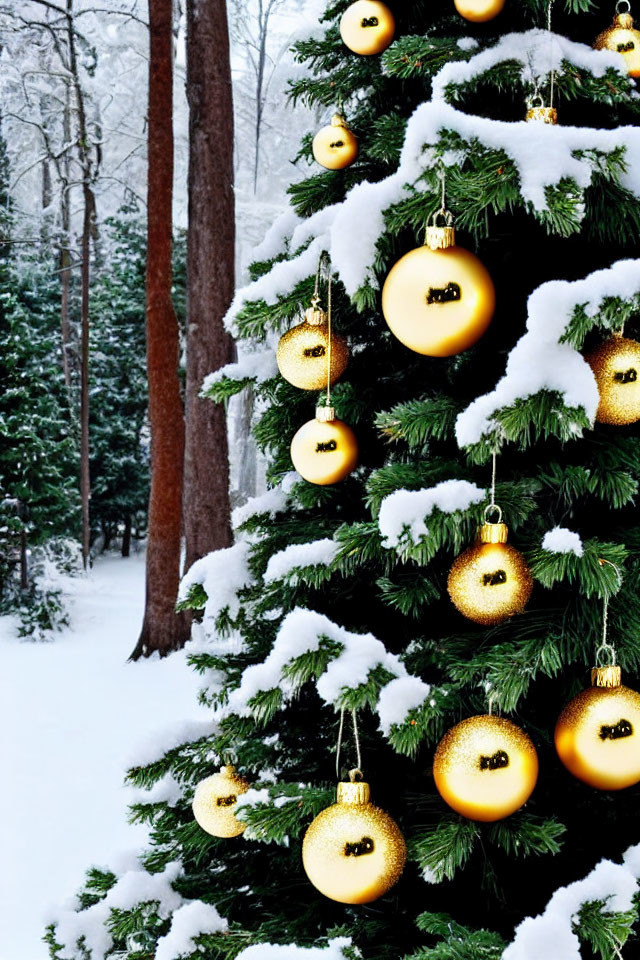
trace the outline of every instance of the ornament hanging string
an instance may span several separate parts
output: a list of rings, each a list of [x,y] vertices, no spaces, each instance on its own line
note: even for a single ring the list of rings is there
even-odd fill
[[[327,259],[327,283],[328,287],[327,294],[327,392],[326,394],[327,398],[326,403],[327,407],[331,407],[331,378],[332,326],[332,276],[330,264]]]
[[[352,717],[354,740],[356,751],[356,757],[357,767],[349,773],[352,780],[362,779],[362,762],[360,742],[357,721],[356,709],[351,710]],[[345,707],[341,708],[338,736],[336,750],[336,778],[340,781],[340,757],[343,739]]]
[[[488,516],[498,514],[498,520],[493,522],[502,523],[502,512],[501,508],[495,501],[497,466],[497,455],[495,451],[492,454],[492,470],[490,494],[490,504],[485,507],[484,516],[485,523],[490,521]]]
[[[549,0],[547,12],[547,28],[549,35],[551,53],[553,53],[552,18],[553,7],[555,0]],[[554,104],[555,80],[555,69],[552,65],[550,76],[550,94],[549,105],[552,109]]]
[[[602,655],[607,654],[610,659],[610,666],[616,666],[616,651],[614,646],[608,642],[608,620],[610,596],[606,595],[603,601],[603,622],[601,642],[597,648],[595,654],[596,665],[600,666],[600,659]],[[614,568],[618,579],[618,588],[622,583],[623,577],[619,567],[610,561],[600,558],[599,561],[600,566],[608,565]]]

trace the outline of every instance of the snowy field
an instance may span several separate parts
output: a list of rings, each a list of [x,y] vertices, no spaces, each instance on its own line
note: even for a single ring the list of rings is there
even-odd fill
[[[141,554],[126,560],[114,556],[98,560],[89,576],[72,581],[72,625],[50,643],[20,642],[10,618],[0,618],[0,768],[3,774],[0,795],[0,960],[44,960],[49,954],[40,939],[52,908],[68,899],[80,887],[87,865],[109,863],[117,853],[144,845],[146,829],[126,823],[128,789],[122,786],[124,770],[136,747],[176,720],[205,719],[207,714],[197,703],[198,676],[186,666],[183,654],[131,664],[125,661],[135,644],[142,619],[144,596],[144,558]]]

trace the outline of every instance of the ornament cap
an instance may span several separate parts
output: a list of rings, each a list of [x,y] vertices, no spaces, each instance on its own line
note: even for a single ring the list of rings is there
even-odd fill
[[[613,665],[608,666],[596,667],[592,668],[591,675],[592,686],[603,688],[616,688],[621,686],[621,666]]]
[[[358,805],[370,803],[370,785],[365,782],[340,782],[337,786],[337,803],[346,804]]]
[[[227,777],[234,777],[236,774],[236,769],[235,765],[229,764],[225,764],[220,767],[220,774]]]
[[[331,119],[330,125],[333,127],[343,127],[349,129],[348,125],[344,116],[339,113],[335,113]]]
[[[558,116],[556,108],[540,105],[536,105],[534,106],[530,106],[525,117],[527,122],[536,121],[551,125],[557,125],[558,121]]]
[[[449,248],[455,245],[455,236],[454,219],[452,213],[443,207],[435,213],[426,227],[425,244],[431,250],[440,250]]]
[[[319,297],[314,297],[311,302],[311,306],[306,310],[304,316],[307,323],[313,326],[318,326],[327,323],[327,315],[325,310],[320,305]]]
[[[506,543],[508,539],[508,529],[507,525],[501,522],[485,522],[480,527],[478,533],[478,538],[481,543],[491,544]]]
[[[332,406],[318,406],[316,409],[316,419],[320,422],[332,422],[336,420],[335,408]]]
[[[630,12],[619,12],[614,18],[614,26],[623,29],[632,29],[634,22],[633,17]]]

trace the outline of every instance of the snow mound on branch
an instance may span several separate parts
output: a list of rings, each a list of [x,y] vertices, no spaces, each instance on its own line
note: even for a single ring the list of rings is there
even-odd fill
[[[240,607],[239,592],[255,582],[248,565],[251,544],[243,539],[231,547],[215,551],[195,562],[181,581],[178,597],[178,602],[185,601],[193,585],[201,585],[207,594],[204,616],[205,621],[215,621],[221,612],[227,608],[231,617],[237,616]]]
[[[542,543],[542,549],[548,552],[555,553],[573,553],[578,557],[582,557],[584,552],[582,542],[578,533],[572,531],[567,528],[556,526],[545,534]]]
[[[471,506],[480,502],[486,497],[486,492],[474,484],[463,480],[446,480],[433,487],[414,491],[398,490],[383,499],[380,509],[378,521],[380,531],[383,537],[383,546],[387,548],[397,547],[407,531],[412,541],[416,545],[422,537],[430,535],[425,520],[436,509],[444,513],[450,513],[467,510]]]
[[[273,346],[269,345],[268,349],[262,349],[244,353],[237,362],[227,364],[204,378],[200,391],[200,396],[205,396],[214,384],[224,379],[228,379],[237,381],[252,380],[259,384],[276,376],[278,370]]]
[[[457,40],[457,45],[461,50],[465,51],[469,51],[477,48],[479,44],[475,38],[469,37],[463,37]]]
[[[259,262],[271,260],[280,254],[296,227],[303,221],[290,206],[278,216],[265,235],[262,241],[253,251],[253,262]]]
[[[158,941],[154,960],[175,960],[193,953],[197,950],[195,940],[199,935],[216,933],[226,931],[228,927],[227,921],[219,915],[215,907],[198,900],[189,902],[178,908],[173,915],[169,932]]]
[[[235,530],[252,517],[261,514],[268,514],[272,517],[286,509],[288,505],[288,494],[293,483],[297,481],[299,476],[296,472],[292,471],[283,478],[280,484],[260,495],[249,499],[246,503],[232,510],[232,524]]]
[[[158,902],[157,911],[160,917],[165,918],[182,906],[183,899],[173,888],[172,884],[182,872],[182,864],[178,862],[169,863],[162,873],[151,874],[144,870],[129,870],[120,877],[104,899],[82,911],[78,903],[74,908],[64,911],[57,920],[56,939],[66,953],[75,955],[77,940],[83,936],[87,951],[93,960],[105,960],[106,955],[114,945],[108,926],[111,909],[131,910],[141,903],[151,901]]]
[[[156,730],[153,735],[137,744],[134,750],[130,754],[125,764],[127,768],[142,767],[153,763],[163,758],[166,753],[181,746],[212,736],[218,732],[218,720],[197,720],[175,723],[163,730]]]
[[[304,544],[293,544],[271,556],[264,577],[266,582],[284,578],[297,568],[324,565],[329,566],[334,560],[338,550],[338,545],[333,539],[326,538]]]
[[[290,802],[296,802],[300,800],[300,796],[292,796],[284,795],[277,797],[271,798],[268,788],[252,788],[237,798],[236,811],[243,807],[254,807],[263,804],[270,804],[277,808],[283,807]]]
[[[327,947],[313,947],[307,948],[298,946],[294,944],[285,945],[263,944],[256,944],[245,949],[237,955],[236,960],[345,960],[346,956],[344,951],[352,945],[352,938],[340,937],[328,941]]]
[[[555,960],[581,960],[580,942],[573,928],[583,904],[595,901],[605,901],[603,913],[625,912],[632,909],[634,895],[638,889],[637,881],[640,874],[640,844],[628,849],[621,865],[604,859],[584,878],[555,891],[543,913],[534,918],[528,917],[518,926],[514,939],[503,954],[502,960],[536,960],[547,955]]]
[[[505,375],[491,392],[475,399],[456,419],[456,434],[459,447],[467,447],[480,441],[485,433],[490,433],[496,429],[496,423],[492,418],[497,411],[544,390],[560,392],[567,407],[583,409],[590,421],[594,421],[599,401],[598,389],[591,369],[579,352],[569,345],[560,342],[578,306],[583,307],[589,317],[595,316],[604,300],[609,297],[629,299],[640,293],[640,260],[620,260],[607,269],[597,271],[578,281],[557,280],[544,283],[532,293],[528,301],[527,331],[509,354]]]
[[[380,720],[379,728],[385,736],[389,736],[392,726],[402,724],[411,710],[416,709],[422,705],[431,691],[431,686],[419,678],[413,676],[397,677],[388,683],[381,691],[377,705],[377,710]]]
[[[171,773],[167,773],[149,789],[139,788],[131,788],[129,792],[130,803],[135,804],[148,804],[165,803],[169,806],[175,807],[181,801],[183,794],[182,787],[174,778]]]

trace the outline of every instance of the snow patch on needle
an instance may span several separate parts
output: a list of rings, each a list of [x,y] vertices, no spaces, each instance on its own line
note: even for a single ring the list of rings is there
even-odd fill
[[[548,552],[557,553],[572,553],[579,557],[583,557],[584,551],[581,539],[578,533],[572,531],[567,528],[556,526],[545,534],[542,543],[542,549]]]

